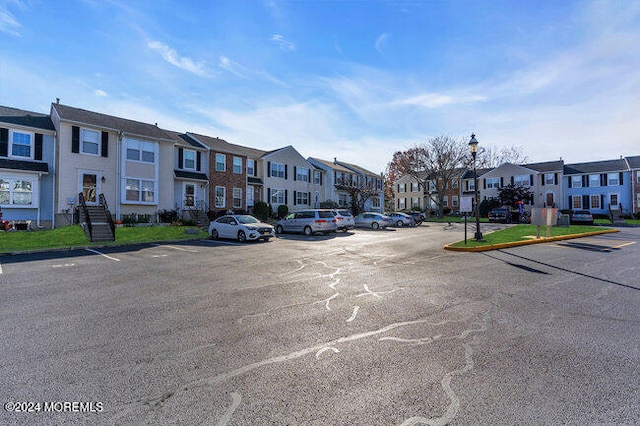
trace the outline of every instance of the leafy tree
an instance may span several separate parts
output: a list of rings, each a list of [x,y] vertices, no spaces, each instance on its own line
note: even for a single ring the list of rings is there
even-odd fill
[[[533,194],[529,187],[520,186],[520,185],[509,184],[498,189],[498,198],[503,205],[511,207],[513,209],[518,209],[518,202],[525,202],[533,200]]]

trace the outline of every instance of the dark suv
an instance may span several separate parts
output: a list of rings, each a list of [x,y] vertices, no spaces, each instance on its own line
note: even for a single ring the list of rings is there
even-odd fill
[[[506,208],[495,208],[490,211],[488,217],[490,222],[494,222],[511,223],[511,215],[510,211]]]

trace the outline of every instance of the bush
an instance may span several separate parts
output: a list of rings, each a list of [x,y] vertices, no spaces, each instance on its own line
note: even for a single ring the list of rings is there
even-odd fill
[[[254,208],[254,213],[260,220],[265,221],[268,219],[269,215],[269,206],[266,202],[262,201],[259,201],[255,203]]]
[[[319,207],[323,209],[339,209],[339,207],[340,207],[338,203],[332,200],[327,200],[325,201],[320,203]]]
[[[122,215],[122,217],[121,221],[124,227],[132,227],[136,225],[138,223],[135,214],[130,214],[128,215]]]
[[[195,221],[196,220],[190,219],[184,219],[186,220],[182,220],[182,226],[195,226],[197,225]]]
[[[449,215],[451,213],[452,209],[447,207],[443,208],[443,214],[445,215]]]
[[[639,220],[640,220],[640,212],[636,212],[638,213],[635,213],[635,218]]]
[[[167,209],[158,211],[158,218],[161,223],[172,223],[177,221],[178,219],[178,214],[177,210],[165,210]]]
[[[288,214],[289,210],[287,206],[287,205],[282,204],[280,205],[279,205],[277,210],[278,216],[278,218],[282,218],[286,216]]]
[[[151,222],[151,215],[147,214],[142,214],[144,215],[137,215],[137,223],[142,224],[152,223]]]

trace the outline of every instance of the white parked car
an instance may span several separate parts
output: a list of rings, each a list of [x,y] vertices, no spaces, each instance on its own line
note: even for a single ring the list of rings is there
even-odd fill
[[[332,210],[336,218],[337,229],[346,232],[346,231],[355,227],[355,223],[353,215],[347,210]]]
[[[241,242],[256,240],[260,239],[266,241],[275,236],[275,231],[273,226],[269,224],[261,222],[256,218],[250,215],[226,215],[218,218],[210,223],[208,232],[212,239],[225,238],[236,239]]]

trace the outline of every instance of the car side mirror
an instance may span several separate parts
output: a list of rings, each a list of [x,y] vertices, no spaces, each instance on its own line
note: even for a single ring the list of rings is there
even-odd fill
[[[233,221],[229,222],[230,225],[237,225],[237,222]]]

